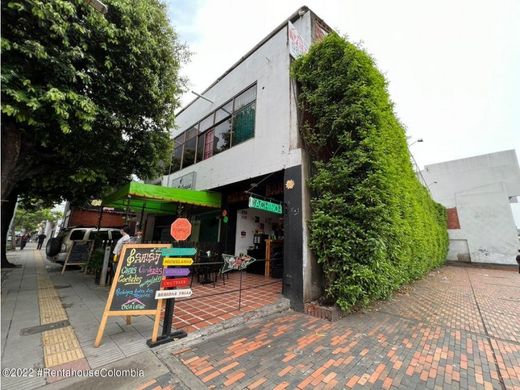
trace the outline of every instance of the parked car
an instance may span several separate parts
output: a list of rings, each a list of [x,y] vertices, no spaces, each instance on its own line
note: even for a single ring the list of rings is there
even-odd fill
[[[101,245],[102,241],[109,241],[110,244],[115,244],[121,236],[120,229],[116,228],[100,228],[98,234],[98,229],[95,227],[88,227],[84,228],[78,228],[66,229],[60,232],[57,237],[49,239],[46,246],[46,254],[48,260],[56,262],[64,262],[68,252],[72,245],[73,241],[95,240],[96,245]]]

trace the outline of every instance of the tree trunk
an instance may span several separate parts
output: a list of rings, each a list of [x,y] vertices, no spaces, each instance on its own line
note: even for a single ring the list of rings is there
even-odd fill
[[[7,240],[9,233],[9,225],[14,213],[15,208],[17,200],[17,193],[13,190],[9,195],[7,199],[2,199],[1,206],[1,268],[11,268],[16,266],[8,261],[6,254],[7,244]]]
[[[20,171],[18,168],[20,161],[22,146],[22,134],[16,127],[14,123],[9,121],[2,114],[2,128],[1,161],[2,166],[1,175],[1,263],[2,268],[15,266],[7,260],[6,253],[10,222],[13,216],[18,194],[16,190],[17,184],[20,179]]]

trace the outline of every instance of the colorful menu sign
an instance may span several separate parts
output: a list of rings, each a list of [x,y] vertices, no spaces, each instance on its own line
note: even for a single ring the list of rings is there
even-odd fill
[[[121,258],[121,267],[118,266],[119,270],[119,276],[115,279],[116,287],[112,299],[110,309],[112,311],[145,310],[156,310],[157,306],[157,302],[155,299],[155,291],[160,289],[163,271],[162,258],[160,248],[127,248],[124,254]]]
[[[155,315],[154,328],[152,334],[152,340],[157,338],[157,334],[161,310],[161,301],[155,299],[156,291],[160,290],[163,277],[163,261],[161,249],[169,246],[169,244],[130,244],[124,245],[118,262],[117,267],[100,325],[95,343],[96,347],[100,345],[107,319],[110,316]],[[129,323],[130,317],[126,317]]]

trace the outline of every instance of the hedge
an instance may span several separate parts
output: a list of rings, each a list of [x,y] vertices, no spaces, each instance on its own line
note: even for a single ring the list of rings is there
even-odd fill
[[[311,47],[308,53],[292,63],[291,73],[298,86],[298,103],[302,116],[300,130],[306,148],[312,160],[312,172],[309,183],[312,195],[311,203],[312,215],[309,222],[310,246],[322,266],[325,278],[325,298],[345,310],[365,306],[374,300],[387,298],[393,291],[443,263],[446,257],[448,244],[445,208],[433,201],[428,191],[418,180],[412,165],[404,128],[395,115],[385,79],[376,67],[373,60],[363,49],[332,33]]]

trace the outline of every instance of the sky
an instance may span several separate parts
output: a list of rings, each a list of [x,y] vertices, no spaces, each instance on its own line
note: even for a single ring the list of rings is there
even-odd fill
[[[405,126],[411,142],[421,137],[424,142],[411,145],[411,150],[420,167],[429,164],[510,149],[520,153],[520,0],[439,0],[433,1],[411,0],[309,0],[304,3],[290,0],[241,0],[165,0],[170,20],[182,42],[186,43],[192,53],[191,61],[183,66],[182,73],[189,78],[189,89],[200,93],[267,35],[301,6],[305,4],[329,25],[352,42],[361,44],[370,53],[389,82],[389,92],[397,115]],[[189,103],[195,96],[189,92],[182,97],[183,105]],[[520,205],[513,208],[520,226]]]

